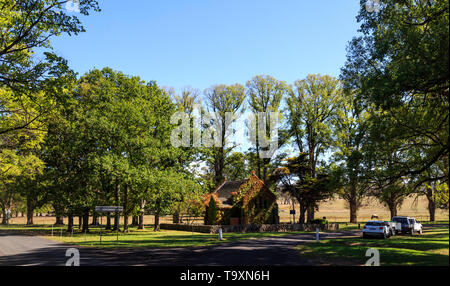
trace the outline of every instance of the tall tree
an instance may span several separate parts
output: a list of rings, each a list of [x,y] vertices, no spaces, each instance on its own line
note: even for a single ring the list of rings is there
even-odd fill
[[[332,145],[333,141],[333,129],[338,116],[343,116],[343,113],[338,112],[341,107],[343,99],[343,94],[339,80],[330,76],[314,75],[308,75],[306,79],[296,81],[294,90],[292,91],[287,99],[287,104],[289,112],[290,133],[293,137],[299,151],[304,152],[308,154],[310,178],[315,178],[320,158]],[[314,211],[317,206],[310,205],[308,211],[308,217],[314,220]]]
[[[279,168],[275,170],[271,176],[271,180],[276,181],[282,192],[289,194],[290,198],[295,198],[298,202],[300,206],[300,210],[299,223],[304,224],[306,219],[309,222],[314,219],[309,212],[307,218],[306,215],[307,209],[316,208],[318,202],[322,201],[329,198],[333,195],[335,190],[334,183],[329,175],[325,172],[319,171],[314,178],[311,175],[308,157],[308,153],[301,153],[295,157],[287,158],[285,163]]]
[[[337,115],[335,121],[333,133],[333,149],[335,149],[332,158],[338,167],[336,174],[338,174],[341,187],[338,193],[348,204],[350,215],[350,223],[357,223],[357,212],[369,190],[369,184],[367,178],[365,178],[367,167],[364,154],[367,134],[370,127],[370,119],[369,114],[366,110],[362,110],[357,101],[355,101],[352,93],[344,93],[342,97],[340,108],[336,110]]]
[[[233,85],[217,85],[205,90],[206,103],[210,112],[214,114],[212,119],[217,138],[218,144],[211,148],[211,157],[210,162],[214,169],[214,179],[215,187],[223,183],[225,162],[227,155],[235,146],[228,147],[228,144],[232,142],[226,139],[231,135],[233,135],[234,130],[230,128],[238,113],[242,111],[243,105],[245,98],[245,87],[239,84]]]
[[[272,116],[279,112],[283,97],[289,92],[290,88],[285,81],[280,81],[269,75],[259,75],[248,81],[246,85],[249,105],[250,109],[253,114],[253,120],[248,127],[252,129],[251,135],[254,142],[254,150],[256,154],[256,173],[259,178],[266,182],[268,181],[271,158],[275,155],[275,150],[271,150],[270,146],[264,146],[260,144],[264,141],[267,142],[276,140],[278,148],[285,144],[287,139],[280,127],[282,125],[274,126],[270,123],[279,121],[281,116],[274,118]],[[278,128],[278,138],[271,138],[271,128]],[[265,132],[258,132],[262,130]]]
[[[47,128],[43,116],[27,125],[27,128],[13,128],[8,131],[0,134],[0,206],[3,212],[4,223],[8,223],[5,219],[5,213],[11,209],[13,202],[13,198],[19,195],[17,188],[20,179],[30,179],[42,172],[43,164],[37,153],[40,148],[45,136]],[[36,102],[40,102],[44,95],[41,93],[34,94],[35,99],[34,101],[25,96],[17,97],[14,92],[7,88],[0,88],[0,127],[7,129],[12,126],[17,126],[36,116]]]
[[[362,7],[357,18],[361,23],[360,36],[354,38],[349,44],[346,64],[342,70],[341,78],[345,80],[346,87],[358,91],[358,99],[367,106],[373,104],[382,110],[378,116],[380,121],[385,121],[385,129],[377,140],[386,143],[395,140],[401,141],[403,145],[390,175],[391,182],[395,182],[404,176],[413,177],[419,176],[424,177],[432,166],[448,156],[449,119],[449,4],[447,0],[427,1],[404,0],[400,2],[392,0],[383,1],[379,13],[371,13]],[[436,177],[428,177],[428,183],[444,179],[448,183],[448,175],[446,178]]]

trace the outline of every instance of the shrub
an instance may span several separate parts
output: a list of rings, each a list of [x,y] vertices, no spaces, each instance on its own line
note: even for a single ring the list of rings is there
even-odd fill
[[[217,205],[214,199],[212,198],[211,197],[208,207],[208,220],[207,224],[209,225],[213,225],[216,224],[217,219],[218,209]]]
[[[310,221],[311,224],[317,224],[324,225],[328,224],[328,220],[326,219],[320,218],[322,219],[315,219]]]

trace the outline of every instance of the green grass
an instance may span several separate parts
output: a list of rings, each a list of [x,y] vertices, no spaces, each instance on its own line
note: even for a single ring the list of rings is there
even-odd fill
[[[134,227],[130,227],[128,233],[119,232],[119,238],[118,247],[135,247],[156,248],[179,247],[193,247],[213,245],[247,239],[254,239],[266,237],[274,237],[305,232],[275,233],[223,233],[224,240],[219,241],[218,234],[208,234],[182,231],[162,230],[158,232],[154,232],[152,227],[142,230],[138,230]],[[85,247],[98,247],[105,248],[116,247],[116,231],[103,231],[102,236],[102,242],[100,245],[100,229],[97,227],[91,227],[89,233],[85,234],[74,230],[73,236],[66,232],[66,227],[55,227],[51,236],[52,227],[47,225],[38,225],[30,227],[23,225],[10,225],[8,226],[0,226],[0,230],[5,229],[16,232],[21,232],[33,235],[39,235],[57,241]]]
[[[449,227],[426,228],[423,235],[407,236],[394,236],[386,240],[378,239],[347,238],[328,240],[324,240],[318,243],[309,243],[298,246],[301,255],[310,259],[318,264],[341,265],[364,265],[369,258],[365,256],[367,249],[372,248],[378,249],[380,253],[380,266],[449,266]]]

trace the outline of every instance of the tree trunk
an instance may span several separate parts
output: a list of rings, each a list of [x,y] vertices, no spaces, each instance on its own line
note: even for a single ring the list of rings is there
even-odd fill
[[[390,215],[391,213],[391,218],[395,216],[397,216],[397,209],[395,205],[396,204],[390,203],[389,205]]]
[[[88,233],[89,231],[89,212],[87,211],[85,211],[84,215],[83,213],[82,222],[82,232],[84,232]]]
[[[128,211],[128,195],[129,187],[127,184],[124,189],[123,204],[123,211],[124,219],[123,232],[126,233],[128,232],[128,220],[129,216]]]
[[[120,228],[119,223],[120,218],[118,214],[119,213],[115,213],[114,218],[114,225],[112,230],[114,230],[114,231],[118,229],[119,229],[120,232]]]
[[[179,224],[180,222],[180,216],[179,211],[175,211],[173,215],[173,223],[175,224]]]
[[[357,213],[358,209],[357,196],[356,185],[355,187],[354,184],[351,187],[349,199],[348,204],[349,202],[350,214],[350,223],[357,223]]]
[[[55,226],[65,225],[64,224],[63,217],[59,215],[56,215],[56,219]]]
[[[306,207],[304,203],[300,203],[300,209],[299,220],[299,224],[303,224],[305,223],[306,211]]]
[[[118,183],[116,183],[115,198],[116,207],[120,205],[120,184]],[[114,220],[114,225],[113,230],[120,230],[118,215],[116,214],[115,213]]]
[[[356,202],[352,201],[349,202],[350,206],[350,223],[357,223],[357,209]]]
[[[154,230],[155,231],[159,231],[160,229],[160,213],[158,210],[155,214]]]
[[[138,223],[139,223],[138,229],[144,229],[144,222],[145,208],[145,204],[146,204],[145,200],[141,200],[141,204],[140,209],[141,209],[140,211]]]
[[[128,219],[129,221],[128,217],[129,219],[128,213],[127,215],[125,212],[124,217],[123,232],[126,233],[128,232]]]
[[[99,224],[98,214],[95,212],[94,211],[91,225],[94,226],[98,226]]]
[[[139,216],[139,222],[138,229],[144,229],[144,212],[142,211]]]
[[[74,227],[74,219],[73,215],[69,215],[68,218],[68,225],[67,232],[69,232],[69,233],[73,231]]]
[[[78,216],[78,229],[81,230],[82,226],[82,216]]]
[[[105,230],[110,230],[111,228],[111,218],[109,212],[107,215],[107,221],[106,225]]]
[[[137,215],[133,215],[132,217],[132,221],[131,225],[134,226],[138,226],[139,224],[139,217]]]
[[[433,222],[435,221],[436,204],[433,197],[433,189],[428,189],[427,192],[426,196],[428,200],[428,209],[430,218],[428,219]]]
[[[6,211],[6,209],[2,209],[2,220],[1,224],[3,225],[7,225],[8,223]]]
[[[33,209],[29,207],[27,207],[27,223],[25,224],[29,225],[33,225],[34,224],[33,219],[34,209]]]
[[[315,213],[315,208],[313,204],[312,206],[308,206],[307,211],[307,222],[310,223],[313,219],[314,221]]]

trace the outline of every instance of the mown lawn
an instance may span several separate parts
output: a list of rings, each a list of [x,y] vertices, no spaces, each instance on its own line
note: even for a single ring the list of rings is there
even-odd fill
[[[423,235],[408,236],[404,235],[395,236],[385,240],[375,238],[371,239],[353,238],[346,238],[320,241],[319,243],[309,243],[298,246],[301,255],[311,259],[314,263],[322,265],[364,265],[369,258],[365,256],[367,249],[372,248],[378,249],[380,253],[380,266],[449,266],[449,227],[435,227],[433,228],[426,228]]]
[[[119,241],[116,245],[116,231],[102,231],[102,243],[100,243],[100,229],[97,227],[91,227],[89,233],[85,234],[77,230],[72,234],[66,232],[66,227],[53,227],[53,237],[51,226],[45,225],[40,225],[29,227],[22,225],[10,225],[8,226],[1,226],[0,229],[6,229],[10,231],[26,233],[32,235],[39,235],[53,240],[71,244],[88,247],[100,247],[105,248],[116,247],[137,247],[156,248],[179,247],[190,247],[205,246],[247,239],[254,239],[266,237],[273,237],[299,233],[305,233],[305,232],[275,233],[223,233],[224,240],[220,241],[217,234],[208,234],[182,231],[162,230],[158,232],[154,232],[152,227],[142,230],[138,230],[134,227],[130,227],[128,233],[119,232]]]

